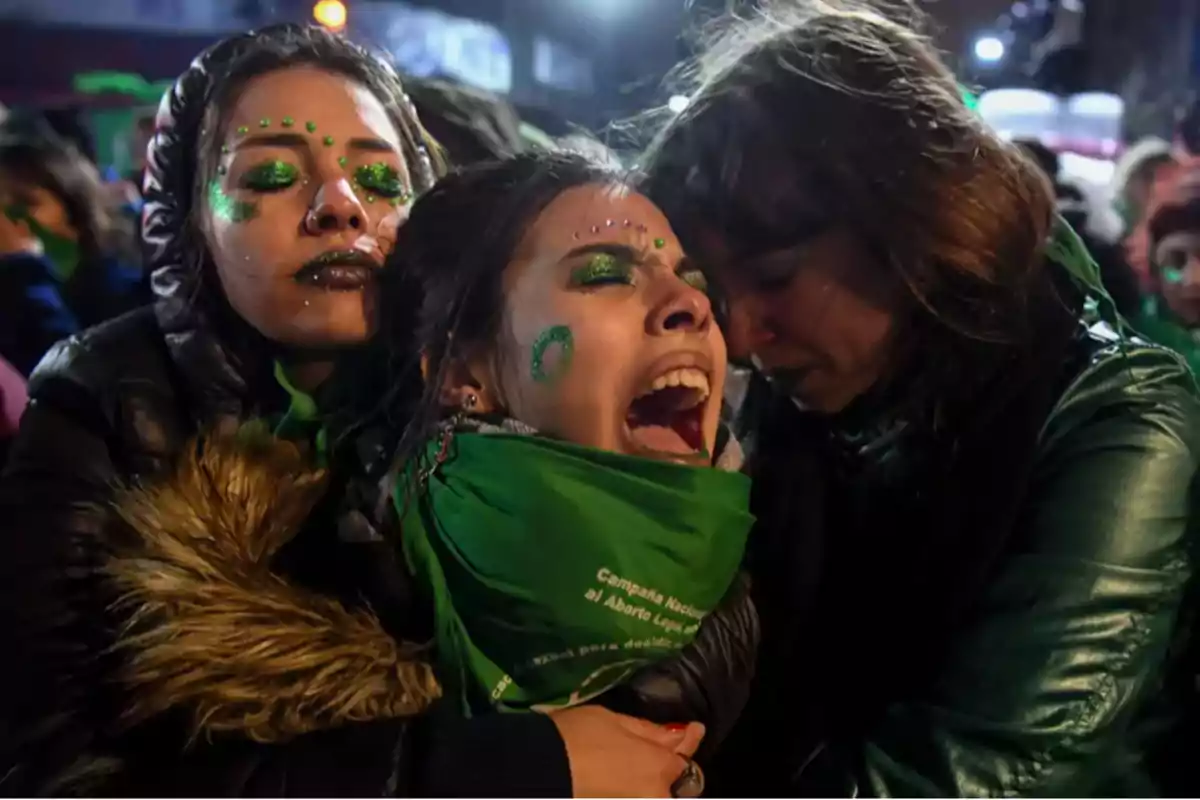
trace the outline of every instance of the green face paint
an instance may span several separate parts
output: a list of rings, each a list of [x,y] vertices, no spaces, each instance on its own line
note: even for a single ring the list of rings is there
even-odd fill
[[[573,354],[573,335],[569,327],[561,324],[546,329],[536,338],[531,351],[531,375],[534,381],[541,383],[551,383],[562,377],[569,369]]]
[[[59,281],[65,283],[73,276],[81,260],[81,254],[78,242],[54,233],[40,224],[29,212],[27,208],[17,205],[4,207],[4,213],[12,222],[25,224],[34,237],[38,239],[42,246],[43,253],[53,269],[55,278]]]
[[[219,180],[215,179],[209,183],[208,192],[208,200],[211,212],[215,218],[225,221],[237,223],[245,222],[257,216],[258,210],[257,203],[237,200],[226,193],[222,188]]]

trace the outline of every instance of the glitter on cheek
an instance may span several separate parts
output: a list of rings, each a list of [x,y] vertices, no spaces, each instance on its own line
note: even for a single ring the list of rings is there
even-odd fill
[[[242,223],[254,218],[258,215],[258,205],[254,202],[239,201],[227,194],[223,189],[218,180],[214,180],[209,183],[208,192],[208,198],[210,210],[214,217],[220,220],[235,223]]]
[[[574,344],[573,335],[570,328],[564,325],[556,325],[543,330],[535,340],[531,350],[530,374],[534,381],[540,383],[553,383],[562,377],[569,370],[572,360]]]

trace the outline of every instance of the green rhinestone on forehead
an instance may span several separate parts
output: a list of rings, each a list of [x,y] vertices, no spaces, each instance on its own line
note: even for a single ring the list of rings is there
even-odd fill
[[[307,131],[311,133],[316,131],[317,127],[316,123],[311,121],[306,122],[306,127]]]
[[[664,238],[657,238],[653,240],[653,244],[656,249],[660,249],[664,248],[666,243]]]
[[[283,127],[288,128],[292,127],[294,123],[293,118],[286,116],[282,118],[281,123]]]
[[[327,146],[332,146],[334,143],[334,138],[330,135],[326,135],[323,139],[323,143]]]
[[[348,160],[346,156],[342,156],[338,158],[338,162],[339,166],[344,167],[348,164]]]
[[[240,135],[244,135],[248,133],[248,126],[239,126],[237,129],[237,133]]]
[[[259,120],[259,128],[267,128],[270,124],[270,119],[265,117]]]

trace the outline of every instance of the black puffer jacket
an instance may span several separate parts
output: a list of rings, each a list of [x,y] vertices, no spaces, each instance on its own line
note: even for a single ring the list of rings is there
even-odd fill
[[[398,643],[408,589],[382,541],[347,543],[319,532],[337,529],[341,490],[302,481],[300,462],[271,448],[236,452],[188,447],[194,435],[281,411],[286,398],[270,376],[270,353],[187,263],[183,233],[191,193],[191,156],[199,121],[220,65],[255,40],[253,34],[225,41],[199,57],[165,98],[148,162],[144,234],[157,303],[60,343],[42,363],[30,383],[31,400],[0,485],[0,641],[4,642],[7,681],[0,685],[0,793],[224,796],[567,795],[572,790],[565,751],[553,722],[541,715],[501,715],[464,722],[424,712],[437,692],[421,662]],[[702,718],[716,735],[738,714],[753,665],[758,620],[740,591],[679,661],[642,678],[632,704],[655,716]],[[355,699],[335,694],[348,686],[327,678],[308,696],[286,671],[314,653],[353,672],[362,667]],[[123,504],[146,514],[123,520],[114,511],[115,485],[133,483],[156,488]],[[178,639],[196,625],[212,625],[202,648],[160,647]],[[274,620],[277,636],[246,638],[255,614]],[[184,556],[169,543],[188,531],[208,543]],[[297,514],[322,523],[284,546],[297,527]],[[190,603],[201,610],[195,615],[172,613]]]

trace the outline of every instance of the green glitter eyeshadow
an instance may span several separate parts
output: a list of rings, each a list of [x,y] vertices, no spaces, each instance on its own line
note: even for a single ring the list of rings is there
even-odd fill
[[[573,270],[570,275],[569,282],[571,286],[584,287],[611,284],[630,284],[632,280],[632,265],[610,253],[595,253],[589,257],[585,264]]]
[[[270,161],[265,163],[257,165],[246,172],[241,181],[245,187],[260,191],[272,191],[286,188],[294,184],[299,176],[299,169],[291,163],[280,161]]]
[[[405,196],[407,192],[400,179],[398,171],[390,165],[385,163],[377,163],[358,167],[354,172],[355,183],[362,188],[376,195],[389,198]]]

